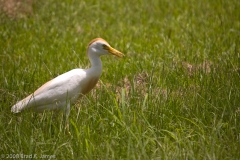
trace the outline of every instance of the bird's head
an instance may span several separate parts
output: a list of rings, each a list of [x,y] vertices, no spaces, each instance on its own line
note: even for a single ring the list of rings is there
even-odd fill
[[[99,56],[107,54],[111,54],[116,56],[119,57],[123,57],[124,55],[124,54],[117,50],[111,47],[108,43],[108,42],[101,38],[98,38],[94,39],[89,43],[88,48],[87,50],[88,54],[95,54]]]

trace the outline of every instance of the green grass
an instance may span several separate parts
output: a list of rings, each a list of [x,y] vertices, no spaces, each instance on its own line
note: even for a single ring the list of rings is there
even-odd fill
[[[56,159],[199,159],[240,159],[240,9],[240,0],[229,1],[225,0],[208,1],[180,0],[173,1],[165,0],[149,0],[129,1],[125,0],[105,1],[91,0],[87,1],[67,0],[61,2],[56,0],[42,1],[33,0],[31,12],[23,13],[23,17],[12,17],[5,13],[0,13],[0,55],[1,59],[0,100],[0,153],[5,156],[16,156],[16,154],[32,155],[36,154],[38,158],[42,155],[55,156]],[[52,113],[37,114],[24,112],[16,115],[10,112],[11,106],[35,90],[44,83],[58,75],[77,67],[86,68],[90,66],[86,54],[86,47],[92,38],[101,37],[105,39],[115,48],[121,51],[127,56],[123,60],[110,56],[102,57],[103,65],[103,72],[98,87],[71,107],[70,120],[70,128],[71,136],[65,132],[63,119],[62,115],[52,120]]]

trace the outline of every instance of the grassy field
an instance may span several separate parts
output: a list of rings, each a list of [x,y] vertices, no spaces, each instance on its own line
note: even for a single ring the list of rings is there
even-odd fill
[[[240,0],[199,0],[140,0],[136,1],[120,0],[101,1],[93,0],[86,1],[70,0],[61,1],[53,0],[44,1],[28,0],[21,9],[10,10],[1,5],[2,11],[0,17],[0,70],[0,155],[2,159],[25,158],[66,159],[201,159],[217,160],[222,159],[240,159]],[[11,106],[34,91],[47,81],[74,68],[89,68],[90,64],[86,55],[87,44],[95,37],[101,37],[105,39],[115,48],[123,52],[126,56],[122,59],[111,56],[102,57],[103,65],[103,72],[100,81],[94,90],[71,107],[70,120],[70,135],[64,131],[64,119],[61,114],[56,119],[52,119],[52,113],[47,112],[42,114],[24,112],[19,114],[11,114]]]

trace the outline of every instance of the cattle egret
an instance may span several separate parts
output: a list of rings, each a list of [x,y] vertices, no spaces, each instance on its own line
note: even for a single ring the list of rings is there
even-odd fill
[[[124,54],[113,48],[108,44],[108,42],[101,38],[96,38],[91,41],[88,46],[87,51],[87,55],[90,61],[91,65],[90,69],[74,69],[61,75],[60,75],[44,84],[33,93],[27,97],[13,105],[11,109],[12,113],[17,113],[25,110],[29,110],[35,112],[54,111],[58,112],[58,111],[62,110],[67,120],[70,112],[70,105],[76,101],[80,97],[88,93],[97,83],[100,77],[102,70],[102,63],[99,56],[103,55],[112,54],[118,57],[123,57]]]

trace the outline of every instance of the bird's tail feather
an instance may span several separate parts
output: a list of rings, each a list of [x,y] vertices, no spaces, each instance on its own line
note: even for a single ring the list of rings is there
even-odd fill
[[[11,112],[16,113],[18,113],[27,108],[28,102],[30,102],[26,99],[24,99],[18,102],[14,105],[12,106],[11,111]]]

